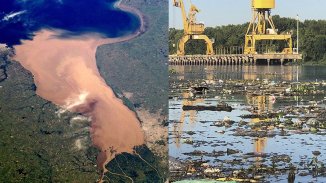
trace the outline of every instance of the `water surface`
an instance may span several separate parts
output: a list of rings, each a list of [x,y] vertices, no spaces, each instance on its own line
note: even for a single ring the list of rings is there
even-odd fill
[[[266,80],[269,82],[312,82],[326,80],[326,67],[306,66],[170,66],[170,69],[176,70],[176,74],[170,75],[170,85],[178,86],[188,86],[182,90],[175,89],[170,91],[169,110],[169,155],[183,162],[196,161],[207,161],[212,166],[221,167],[234,170],[256,166],[262,164],[267,165],[271,165],[271,158],[246,157],[245,155],[253,152],[267,154],[271,156],[286,155],[290,157],[292,162],[299,170],[299,172],[306,170],[313,157],[312,151],[319,151],[322,153],[318,157],[318,161],[326,162],[326,141],[325,130],[321,130],[320,134],[299,134],[295,131],[288,131],[287,136],[281,135],[280,128],[270,127],[268,132],[278,134],[270,137],[264,137],[236,136],[235,134],[239,127],[239,122],[242,120],[249,124],[259,123],[260,119],[241,119],[241,115],[252,114],[251,108],[256,107],[258,112],[275,111],[291,106],[303,106],[308,105],[310,100],[317,101],[323,101],[325,95],[316,95],[296,97],[263,96],[256,96],[237,94],[231,94],[215,95],[209,92],[206,96],[200,96],[195,99],[190,98],[189,93],[186,89],[193,83],[225,82],[227,80],[245,80],[249,81]],[[182,111],[182,105],[216,105],[222,101],[226,102],[234,108],[233,112],[203,111]],[[320,182],[326,181],[325,177],[297,176],[295,181],[309,182],[307,181]],[[228,128],[224,126],[220,127],[212,125],[217,121],[223,121],[226,117],[236,122]],[[282,174],[278,176],[267,176],[266,181],[274,182],[287,181],[287,174]],[[187,154],[195,151],[206,152],[208,155],[195,155]],[[228,149],[237,150],[240,153],[231,154],[225,153]],[[216,152],[225,152],[218,156],[211,156],[210,154]],[[325,101],[318,104],[325,109]],[[287,163],[280,163],[279,166],[288,167]],[[235,159],[238,163],[232,163]]]

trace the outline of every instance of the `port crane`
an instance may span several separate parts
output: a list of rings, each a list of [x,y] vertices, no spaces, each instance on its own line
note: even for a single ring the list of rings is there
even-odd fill
[[[206,54],[208,55],[212,55],[214,54],[212,41],[205,35],[204,36],[204,31],[205,27],[203,23],[197,23],[196,19],[196,15],[199,11],[195,5],[191,4],[189,12],[187,17],[186,13],[183,0],[173,0],[173,6],[177,7],[181,9],[183,23],[184,33],[182,37],[179,41],[177,51],[177,55],[185,55],[185,45],[188,41],[193,39],[196,40],[204,40],[206,44]]]
[[[245,45],[244,54],[257,54],[257,41],[285,41],[287,46],[282,50],[282,54],[293,54],[292,41],[292,37],[291,33],[279,34],[273,22],[271,14],[271,9],[275,8],[275,0],[252,0],[253,17],[250,23],[245,36]]]

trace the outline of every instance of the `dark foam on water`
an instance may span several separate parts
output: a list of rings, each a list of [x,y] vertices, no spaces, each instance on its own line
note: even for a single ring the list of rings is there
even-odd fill
[[[9,45],[15,45],[20,44],[22,39],[33,39],[34,33],[44,28],[51,29],[51,28],[64,30],[66,30],[59,35],[62,38],[69,38],[73,36],[79,36],[88,33],[99,33],[103,35],[103,37],[111,37],[109,38],[119,37],[135,31],[140,27],[140,21],[138,17],[130,13],[122,11],[114,7],[115,0],[84,0],[80,1],[72,0],[1,0],[0,13],[0,43],[5,43]]]

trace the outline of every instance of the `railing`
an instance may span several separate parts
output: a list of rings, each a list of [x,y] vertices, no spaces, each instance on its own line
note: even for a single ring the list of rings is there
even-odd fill
[[[228,47],[220,47],[215,49],[215,54],[218,55],[236,54],[243,54],[244,52],[244,47],[242,46],[232,46]]]

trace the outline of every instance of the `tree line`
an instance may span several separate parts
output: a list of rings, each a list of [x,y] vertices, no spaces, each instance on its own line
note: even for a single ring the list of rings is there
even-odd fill
[[[326,20],[306,20],[299,23],[299,52],[303,54],[304,61],[309,62],[326,62]],[[250,23],[243,23],[245,24],[219,26],[213,27],[207,27],[204,32],[209,38],[214,39],[214,51],[220,53],[224,51],[236,53],[242,51],[242,46],[244,46],[244,40],[247,29]],[[278,30],[279,33],[286,32],[292,32],[293,43],[293,47],[296,47],[297,33],[297,20],[292,18],[286,18],[275,15],[273,19],[275,26]],[[179,30],[174,28],[169,28],[169,46],[170,54],[175,54],[178,46],[178,40],[183,36],[183,30]],[[187,44],[185,50],[187,54],[205,54],[206,49],[205,42],[196,40],[190,40]],[[279,42],[275,42],[275,47],[281,47],[283,43]]]

